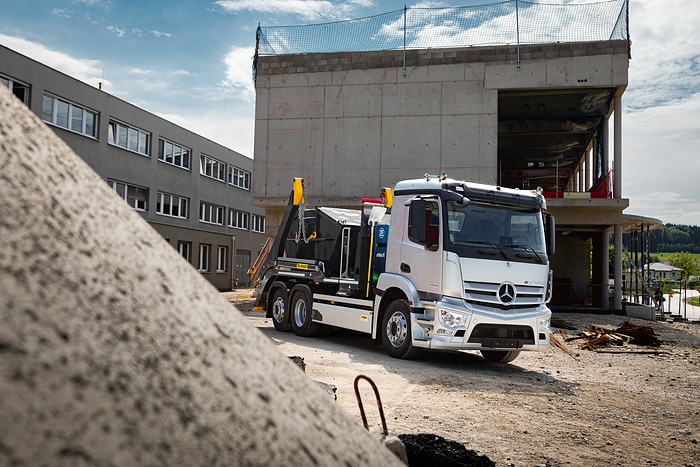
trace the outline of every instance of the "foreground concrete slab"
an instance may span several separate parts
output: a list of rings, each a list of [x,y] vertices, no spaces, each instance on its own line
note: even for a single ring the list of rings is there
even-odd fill
[[[396,457],[381,445],[284,356],[134,212],[47,127],[4,88],[0,89],[0,386],[0,465],[401,465]],[[125,151],[124,157],[142,157]]]

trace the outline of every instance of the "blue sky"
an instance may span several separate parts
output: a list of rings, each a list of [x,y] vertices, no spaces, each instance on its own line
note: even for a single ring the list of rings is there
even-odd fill
[[[0,17],[0,43],[94,86],[102,82],[103,90],[253,158],[254,96],[251,69],[256,26],[294,25],[364,17],[415,6],[432,7],[494,3],[490,0],[456,0],[413,3],[393,0],[160,0],[138,1],[116,0],[32,0],[24,2],[5,2]],[[685,0],[630,0],[630,27],[632,50],[629,72],[629,85],[623,97],[623,196],[631,200],[626,213],[653,217],[665,222],[700,225],[700,58],[695,31],[700,21],[700,2]]]

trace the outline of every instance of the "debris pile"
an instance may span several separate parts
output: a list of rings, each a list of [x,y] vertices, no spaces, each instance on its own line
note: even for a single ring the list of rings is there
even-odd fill
[[[633,324],[627,321],[617,328],[613,329],[606,328],[602,326],[593,326],[588,329],[578,333],[574,336],[568,336],[562,329],[560,333],[565,342],[569,342],[583,339],[583,342],[579,345],[579,349],[602,352],[601,347],[618,346],[623,346],[627,343],[642,346],[646,346],[655,347],[651,353],[658,353],[658,348],[662,342],[658,337],[652,327]],[[573,356],[576,356],[552,334],[550,337],[555,337],[550,341],[556,346]],[[566,322],[557,322],[555,326],[564,329],[571,330],[576,328]],[[637,351],[636,353],[650,353]],[[625,353],[632,353],[630,350]]]

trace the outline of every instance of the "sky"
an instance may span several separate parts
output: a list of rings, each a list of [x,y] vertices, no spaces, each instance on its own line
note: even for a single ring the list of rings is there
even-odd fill
[[[410,7],[466,6],[496,2],[492,0],[452,0],[412,2],[390,0],[30,0],[4,4],[0,16],[0,43],[45,64],[118,97],[252,158],[253,150],[255,95],[251,71],[257,26],[297,25],[366,17]],[[700,50],[697,46],[696,29],[700,21],[700,2],[689,0],[630,0],[630,32],[632,48],[627,88],[623,97],[623,196],[631,201],[624,213],[660,219],[663,223],[700,225]],[[545,0],[549,3],[569,3],[565,0]],[[570,0],[581,4],[596,0]]]

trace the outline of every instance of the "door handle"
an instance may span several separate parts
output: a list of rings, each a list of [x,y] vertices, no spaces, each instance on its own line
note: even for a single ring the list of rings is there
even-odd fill
[[[409,265],[405,263],[401,263],[400,268],[401,272],[406,273],[410,273],[411,271],[411,269]]]

